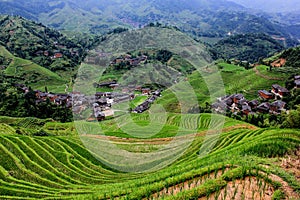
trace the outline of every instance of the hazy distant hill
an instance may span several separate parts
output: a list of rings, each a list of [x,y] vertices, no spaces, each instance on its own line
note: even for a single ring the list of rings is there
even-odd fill
[[[265,32],[270,35],[275,35],[281,37],[290,37],[290,33],[265,18],[258,17],[248,13],[244,7],[231,1],[225,0],[153,0],[149,1],[143,0],[138,1],[130,0],[114,0],[110,1],[98,0],[89,0],[85,1],[67,0],[63,1],[53,0],[33,0],[24,2],[20,0],[12,0],[8,1],[0,0],[0,13],[21,15],[27,18],[37,20],[45,24],[58,29],[63,29],[82,32],[103,33],[110,31],[115,28],[121,26],[129,28],[135,27],[142,27],[152,22],[160,22],[164,24],[172,25],[176,26],[185,31],[197,36],[214,37],[225,37],[229,32],[237,34]]]
[[[257,9],[269,12],[288,12],[300,10],[300,1],[298,0],[271,0],[267,1],[263,0],[232,0],[230,1],[235,2],[249,8]]]

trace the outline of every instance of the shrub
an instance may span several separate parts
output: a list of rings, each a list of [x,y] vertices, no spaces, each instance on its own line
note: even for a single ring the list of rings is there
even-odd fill
[[[284,192],[283,192],[280,190],[276,190],[273,195],[272,198],[272,200],[280,200],[285,199],[285,195]]]
[[[39,130],[39,131],[34,133],[33,136],[50,136],[50,134],[43,130]]]

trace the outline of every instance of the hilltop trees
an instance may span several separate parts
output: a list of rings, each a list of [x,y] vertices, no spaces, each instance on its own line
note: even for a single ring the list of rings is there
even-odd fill
[[[243,60],[251,62],[257,62],[260,58],[267,57],[276,52],[280,51],[284,49],[283,45],[282,45],[275,40],[269,36],[264,34],[249,33],[251,34],[241,34],[235,35],[225,39],[221,40],[214,45],[211,49],[212,56],[216,59],[220,58],[225,59],[229,59],[233,58],[244,61]]]

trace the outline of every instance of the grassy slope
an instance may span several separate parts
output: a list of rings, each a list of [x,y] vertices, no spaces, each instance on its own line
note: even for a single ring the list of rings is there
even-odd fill
[[[35,89],[39,89],[43,90],[46,85],[50,91],[55,92],[63,92],[65,88],[65,85],[63,85],[67,82],[61,77],[55,73],[30,61],[13,56],[10,52],[9,52],[2,46],[0,46],[0,55],[7,58],[12,60],[9,66],[4,71],[5,75],[12,76],[23,79],[22,83],[26,83],[26,85],[31,86]]]
[[[0,45],[0,55],[6,58],[12,59],[14,57],[10,52],[5,49],[6,48]]]
[[[248,100],[256,99],[258,98],[257,91],[263,89],[270,90],[273,83],[274,84],[278,84],[284,86],[285,81],[289,76],[289,74],[273,72],[268,71],[266,66],[258,66],[257,68],[261,74],[265,75],[273,79],[280,79],[278,80],[270,80],[261,76],[257,75],[253,69],[246,70],[243,68],[238,66],[221,63],[220,66],[224,67],[220,71],[223,80],[225,90],[227,94],[231,94],[240,93],[244,94]],[[218,96],[214,94],[210,95],[208,87],[204,80],[204,76],[213,83],[215,72],[209,73],[201,73],[202,75],[196,71],[187,77],[189,82],[192,86],[196,95],[201,106],[205,106],[205,102],[209,102],[215,101],[215,98],[211,99],[211,97]],[[163,96],[157,101],[173,112],[180,112],[180,108],[174,94],[169,90],[165,90]],[[216,89],[222,89],[222,86]]]
[[[233,180],[243,180],[247,177],[258,177],[257,187],[264,197],[268,197],[262,183],[266,182],[273,188],[285,191],[279,182],[271,178],[275,175],[279,177],[292,188],[299,191],[300,183],[291,175],[274,164],[275,159],[264,158],[264,156],[282,156],[287,151],[299,146],[300,139],[299,130],[279,130],[237,127],[233,120],[227,119],[227,127],[217,141],[212,153],[204,157],[200,158],[197,154],[201,146],[202,137],[198,136],[183,156],[173,164],[157,172],[138,174],[116,172],[106,168],[88,152],[76,136],[64,136],[34,137],[15,135],[13,131],[0,134],[0,150],[1,154],[0,161],[0,198],[31,198],[50,198],[61,199],[65,198],[80,199],[97,199],[116,198],[139,199],[154,196],[159,192],[162,197],[174,199],[191,199],[208,196],[222,189]],[[131,140],[121,142],[117,139],[112,139],[120,142],[119,147],[133,152],[143,152],[147,149],[151,151],[158,149],[161,144],[147,143],[141,146],[139,140],[137,144]],[[36,119],[20,119],[1,117],[0,122],[7,123],[11,125],[7,130],[22,127],[27,129],[42,122]],[[59,131],[62,136],[64,131],[69,134],[73,131],[72,124],[62,124],[44,121],[43,128],[53,133]],[[205,128],[209,120],[205,122],[208,115],[202,115],[201,123],[198,128]],[[177,126],[178,120],[175,114],[168,122],[171,126]],[[146,115],[140,115],[137,120],[142,120]],[[0,124],[0,130],[4,130],[4,126]],[[190,183],[187,188],[184,184]],[[184,186],[184,190],[178,189]]]

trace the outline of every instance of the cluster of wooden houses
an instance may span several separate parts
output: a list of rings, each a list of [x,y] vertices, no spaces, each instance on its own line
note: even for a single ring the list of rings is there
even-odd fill
[[[55,59],[62,58],[64,56],[62,52],[61,54],[61,52],[57,50],[51,53],[48,51],[44,51],[40,50],[41,51],[37,51],[35,54],[38,56],[42,56],[41,55],[48,57],[49,55],[51,59]],[[72,55],[77,54],[79,53],[77,52],[72,52]],[[50,55],[51,54],[51,57]]]
[[[54,42],[53,44],[56,48],[56,49],[51,51],[47,50],[37,50],[39,51],[35,52],[35,55],[39,56],[43,56],[48,57],[50,56],[51,59],[56,59],[63,58],[64,54],[63,52],[65,48],[66,50],[67,48],[67,47],[58,43],[59,42]],[[79,53],[78,49],[74,48],[70,48],[72,49],[69,49],[69,54],[74,55],[79,55]]]
[[[289,90],[277,84],[273,84],[275,85],[272,85],[272,87],[271,91],[261,90],[258,91],[259,97],[264,100],[281,99],[285,96],[287,96],[290,92]]]
[[[161,90],[157,90],[153,92],[152,91],[152,95],[142,103],[135,108],[132,112],[135,113],[142,113],[149,109],[152,103],[156,100],[157,100],[157,98],[161,96]],[[148,90],[147,89],[147,94],[149,94]],[[150,89],[149,90],[150,92]]]
[[[47,92],[43,92],[39,90],[34,90],[35,95],[36,99],[36,104],[39,104],[43,102],[49,101],[58,105],[65,106],[68,108],[72,109],[73,113],[80,115],[84,111],[92,107],[93,112],[92,116],[88,119],[89,121],[102,120],[106,117],[114,115],[114,111],[111,109],[112,105],[133,100],[135,97],[135,93],[111,92],[96,92],[96,94],[88,96],[79,92],[74,92],[67,94],[62,94]],[[152,93],[150,88],[139,88],[143,95],[150,96],[147,100],[133,110],[133,112],[137,113],[141,113],[149,109],[151,104],[161,95],[161,90],[157,90]],[[29,93],[29,88],[24,85],[20,84],[19,85],[15,85],[25,93]]]
[[[118,87],[119,87],[119,85],[116,80],[111,80],[113,81],[108,81],[99,83],[95,83],[93,84],[95,88],[108,87],[112,89],[114,89]]]
[[[95,96],[96,97],[93,104],[93,115],[88,118],[88,121],[93,121],[98,120],[96,121],[101,121],[105,119],[105,117],[112,116],[114,115],[114,111],[110,108],[113,103],[120,103],[129,101],[134,99],[135,98],[135,94],[116,93],[106,92],[97,92]],[[132,112],[135,113],[141,113],[149,109],[152,103],[160,96],[161,96],[161,90],[155,90],[157,91],[146,93],[148,94],[144,93],[144,95],[152,94],[148,99],[141,104],[136,107]]]
[[[72,98],[74,94],[72,92],[71,94],[59,93],[43,92],[39,90],[35,90],[33,91],[34,93],[36,98],[35,101],[36,104],[39,104],[48,100],[53,103],[57,104],[58,105],[63,105],[69,108],[73,107],[72,102]],[[25,94],[29,92],[30,90],[28,87],[23,84],[15,84],[15,87],[24,92]]]
[[[116,79],[111,81],[108,81],[99,83],[95,83],[93,84],[95,88],[111,88],[109,89],[120,91],[122,93],[131,93],[140,92],[145,95],[150,95],[151,93],[151,89],[149,88],[143,87],[139,85],[124,85],[117,83]]]
[[[281,99],[286,96],[289,95],[290,91],[283,87],[275,83],[270,91],[264,90],[259,90],[258,95],[261,101],[257,100],[248,101],[242,94],[238,94],[228,95],[224,97],[218,98],[216,103],[212,104],[212,108],[215,112],[220,113],[224,113],[230,111],[235,114],[241,113],[242,115],[246,115],[258,113],[262,113],[279,114],[285,111],[286,102],[282,101]]]
[[[39,90],[35,90],[36,100],[36,104],[38,104],[44,102],[48,99],[52,102],[58,105],[64,105],[69,108],[73,107],[72,106],[72,94],[54,93],[43,92]]]
[[[125,54],[125,55],[120,56],[122,57],[117,58],[110,63],[112,65],[119,65],[117,64],[125,63],[132,66],[136,66],[142,63],[145,63],[147,61],[148,57],[146,55],[142,55],[137,57],[131,57],[133,56],[129,54]]]

